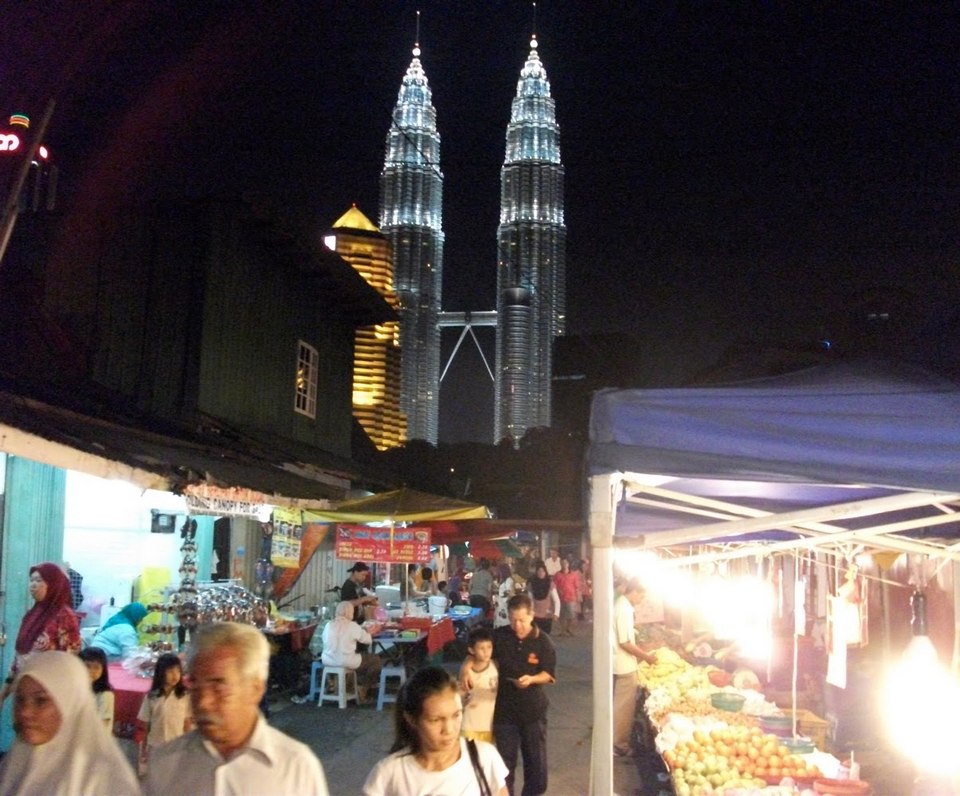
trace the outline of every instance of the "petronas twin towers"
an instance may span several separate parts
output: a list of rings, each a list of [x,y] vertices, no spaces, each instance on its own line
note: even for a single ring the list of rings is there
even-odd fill
[[[498,232],[494,443],[507,438],[516,445],[528,429],[551,425],[552,341],[565,327],[565,239],[563,177],[555,105],[534,36],[518,82],[506,135],[506,152],[501,174],[501,206]],[[402,83],[386,140],[386,156],[380,184],[380,230],[393,247],[395,288],[398,301],[402,371],[401,408],[407,417],[407,437],[437,443],[440,376],[440,329],[443,318],[441,299],[444,236],[442,220],[443,175],[440,169],[440,140],[431,93],[417,45]],[[492,324],[494,313],[459,314],[469,324],[471,315],[487,316]]]

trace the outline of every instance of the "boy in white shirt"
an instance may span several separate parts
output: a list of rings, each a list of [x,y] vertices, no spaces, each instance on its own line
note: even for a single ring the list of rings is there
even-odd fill
[[[464,704],[461,733],[464,738],[494,743],[492,725],[498,685],[498,669],[492,659],[493,651],[493,637],[489,628],[479,627],[470,632],[468,644],[469,653],[473,658],[472,670],[474,686],[471,690],[461,694]]]

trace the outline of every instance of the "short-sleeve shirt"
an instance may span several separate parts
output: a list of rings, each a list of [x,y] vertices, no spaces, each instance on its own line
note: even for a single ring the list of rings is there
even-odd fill
[[[380,761],[369,774],[362,790],[363,796],[429,796],[435,794],[455,796],[475,796],[480,793],[480,787],[470,758],[466,739],[460,738],[461,757],[448,768],[441,771],[429,771],[423,768],[408,750],[396,752]],[[477,741],[478,762],[493,793],[498,793],[505,787],[508,770],[493,744]]]
[[[621,647],[621,643],[635,643],[636,637],[634,622],[634,609],[627,596],[619,595],[614,604],[613,670],[613,675],[624,675],[637,672],[637,659]]]
[[[341,587],[340,594],[341,601],[352,601],[364,596],[361,592],[360,588],[352,578],[348,578]],[[364,620],[364,611],[355,605],[354,620],[358,624],[362,624]]]
[[[556,652],[552,640],[535,625],[525,639],[519,640],[511,626],[494,629],[494,658],[499,669],[498,689],[494,720],[494,724],[502,723],[518,725],[535,722],[545,719],[548,705],[548,699],[543,685],[533,685],[523,689],[516,687],[510,680],[526,675],[533,675],[545,671],[555,678]]]
[[[167,696],[154,696],[148,693],[144,698],[137,719],[149,725],[147,744],[152,747],[159,746],[184,734],[184,726],[187,719],[192,718],[192,712],[190,698],[188,693],[178,697],[174,691]]]
[[[293,794],[300,796],[328,796],[329,792],[322,766],[309,747],[268,725],[260,716],[253,732],[245,747],[224,760],[214,746],[195,730],[165,745],[152,754],[144,787],[145,796],[169,796],[180,793],[195,796],[227,796],[231,794]]]

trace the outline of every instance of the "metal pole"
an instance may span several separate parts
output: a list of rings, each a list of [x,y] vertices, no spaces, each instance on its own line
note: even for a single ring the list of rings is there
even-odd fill
[[[28,176],[29,170],[38,150],[52,115],[55,105],[55,101],[52,97],[48,102],[46,109],[25,156],[16,180],[8,196],[3,210],[2,221],[0,228],[0,266],[2,266],[3,259],[18,215],[19,201],[20,194]]]
[[[590,506],[589,523],[592,554],[594,614],[593,621],[593,724],[589,794],[593,796],[606,796],[613,793],[613,692],[612,643],[611,636],[613,629],[613,538],[615,530],[615,508],[623,480],[619,473],[594,476],[590,477]]]

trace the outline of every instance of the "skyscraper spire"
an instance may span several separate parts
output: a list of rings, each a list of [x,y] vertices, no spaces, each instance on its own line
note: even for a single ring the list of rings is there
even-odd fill
[[[402,376],[401,408],[407,417],[407,437],[437,443],[440,351],[440,333],[438,324],[441,302],[443,248],[442,203],[443,176],[440,170],[440,142],[432,96],[420,59],[418,10],[417,15],[417,35],[412,60],[403,79],[386,138],[386,155],[380,183],[380,230],[390,241],[393,247],[396,291],[399,303]]]
[[[560,157],[559,128],[545,68],[540,60],[535,29],[530,42],[530,52],[520,74],[506,135],[506,152],[501,174],[501,210],[498,230],[497,317],[494,442],[508,438],[516,445],[528,429],[550,425],[552,396],[552,350],[554,338],[565,331],[565,237],[563,183],[564,171]]]

